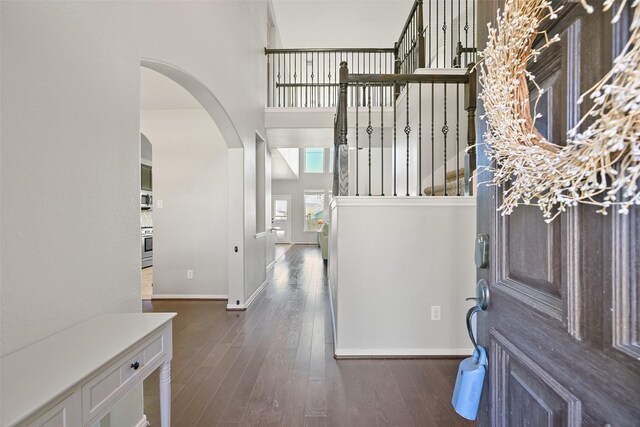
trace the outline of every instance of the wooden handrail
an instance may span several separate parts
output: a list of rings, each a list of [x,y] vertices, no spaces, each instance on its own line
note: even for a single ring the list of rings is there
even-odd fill
[[[375,83],[390,86],[397,84],[403,85],[409,83],[467,83],[469,80],[469,74],[451,74],[436,73],[432,74],[348,74],[348,83]]]
[[[398,43],[395,44],[400,45],[411,22],[414,14],[420,3],[420,7],[422,4],[422,0],[416,0],[413,5],[410,11],[409,15],[401,32],[397,42]],[[422,27],[421,30],[422,32]]]
[[[335,53],[339,52],[352,53],[394,53],[395,49],[393,47],[389,48],[299,48],[285,49],[281,48],[277,49],[272,49],[264,48],[265,55],[271,54],[288,53],[312,53],[310,52],[317,53],[315,52],[324,53]]]

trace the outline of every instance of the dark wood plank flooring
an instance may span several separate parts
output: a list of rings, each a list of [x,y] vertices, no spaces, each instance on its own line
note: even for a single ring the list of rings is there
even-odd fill
[[[269,283],[247,312],[226,312],[226,301],[144,301],[144,312],[174,311],[178,313],[173,325],[174,343],[174,356],[172,364],[172,423],[173,427],[251,425],[320,426],[454,426],[472,425],[453,413],[450,401],[458,360],[334,360],[333,355],[333,341],[327,285],[327,273],[318,247],[293,246],[276,264],[269,274]],[[158,377],[156,372],[144,382],[145,413],[153,427],[159,426]]]

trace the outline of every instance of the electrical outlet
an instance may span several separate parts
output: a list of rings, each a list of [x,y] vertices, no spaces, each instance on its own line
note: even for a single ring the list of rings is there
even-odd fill
[[[157,209],[162,209],[164,207],[164,203],[163,200],[157,200],[156,205]]]
[[[187,270],[187,279],[193,279],[193,270]]]
[[[438,321],[442,320],[441,319],[441,306],[431,306],[431,320]]]

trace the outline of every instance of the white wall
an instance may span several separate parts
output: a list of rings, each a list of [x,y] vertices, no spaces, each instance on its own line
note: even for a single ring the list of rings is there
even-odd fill
[[[470,305],[464,298],[474,294],[475,284],[474,247],[475,225],[475,199],[471,197],[382,197],[375,198],[337,197],[332,205],[329,268],[329,279],[336,329],[336,356],[386,356],[455,355],[470,354],[472,348],[465,327],[465,313]],[[442,321],[431,321],[431,306],[441,306]]]
[[[304,190],[317,190],[324,191],[325,195],[325,219],[329,220],[329,193],[332,188],[332,173],[304,173],[304,149],[299,149],[300,178],[296,180],[272,180],[272,194],[283,195],[291,195],[290,215],[291,219],[290,241],[293,243],[317,243],[317,232],[304,232]],[[329,149],[325,149],[325,170],[328,170],[328,161]]]
[[[153,168],[154,178],[154,297],[173,296],[204,296],[214,298],[226,298],[228,290],[227,246],[228,236],[228,170],[227,147],[217,127],[205,110],[141,110],[141,130],[153,142],[154,154]],[[194,279],[187,279],[186,270],[194,270]],[[161,200],[164,208],[158,208]]]
[[[249,1],[169,2],[86,2],[2,1],[1,7],[2,117],[0,164],[2,284],[1,343],[3,355],[102,312],[140,312],[139,182],[140,178],[139,111],[140,62],[145,58],[172,64],[198,83],[224,107],[216,112],[225,115],[229,124],[224,127],[246,146],[253,144],[255,130],[263,131],[265,87],[266,2]],[[245,257],[266,259],[258,245],[247,245]],[[256,223],[249,212],[246,221]],[[250,280],[260,280],[256,275],[248,274]],[[37,192],[37,203],[29,196]]]

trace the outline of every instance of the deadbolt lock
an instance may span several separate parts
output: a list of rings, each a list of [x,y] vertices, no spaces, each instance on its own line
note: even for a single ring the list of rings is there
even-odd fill
[[[482,233],[477,235],[475,245],[475,264],[478,269],[484,269],[488,267],[489,263],[489,235]]]

